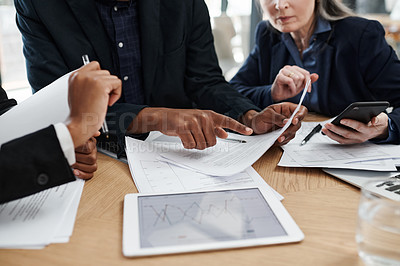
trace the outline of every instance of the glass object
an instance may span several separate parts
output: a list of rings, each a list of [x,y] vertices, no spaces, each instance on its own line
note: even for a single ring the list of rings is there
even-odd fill
[[[356,235],[356,239],[358,246],[358,251],[359,255],[366,265],[400,265],[400,177],[397,176],[388,180],[371,182],[363,187],[358,212],[358,226]]]

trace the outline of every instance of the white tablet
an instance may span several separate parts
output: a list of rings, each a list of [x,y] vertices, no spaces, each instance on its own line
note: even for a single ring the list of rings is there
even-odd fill
[[[128,256],[145,256],[163,254],[189,252],[275,244],[302,241],[304,235],[281,203],[270,189],[262,189],[255,187],[247,188],[223,189],[206,191],[174,193],[140,194],[126,194],[124,204],[123,239],[123,255]]]

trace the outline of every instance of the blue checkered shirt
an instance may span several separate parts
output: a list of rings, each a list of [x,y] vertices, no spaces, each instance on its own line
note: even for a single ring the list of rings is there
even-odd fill
[[[144,94],[142,84],[142,67],[140,50],[140,43],[139,26],[137,6],[136,0],[124,1],[96,0],[97,9],[104,26],[113,45],[113,58],[115,68],[119,71],[119,76],[122,80],[123,96],[123,100],[128,103],[139,104],[144,104]]]

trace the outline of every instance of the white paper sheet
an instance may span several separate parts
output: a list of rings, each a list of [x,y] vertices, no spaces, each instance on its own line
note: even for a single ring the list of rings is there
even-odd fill
[[[67,242],[73,230],[75,218],[83,187],[85,181],[80,180],[39,193],[26,198],[0,205],[0,212],[3,211],[0,215],[0,248],[23,248],[34,249],[41,248],[50,243],[59,242]],[[69,115],[68,94],[68,80],[70,73],[68,73],[7,112],[0,117],[0,128],[8,128],[0,134],[0,145],[14,139],[47,127],[47,126],[61,122],[65,122]],[[27,204],[30,199],[34,199],[37,197],[48,197],[44,202],[40,212],[46,215],[37,217],[32,221],[23,223],[18,220],[11,222],[4,214],[12,205],[19,209],[20,204]],[[57,199],[53,191],[63,191],[66,187],[68,187],[66,194]],[[16,237],[11,240],[8,237],[15,233]],[[5,234],[6,228],[9,228],[9,234]],[[21,234],[17,233],[19,227]],[[54,205],[50,199],[52,197]],[[59,206],[55,206],[56,202]],[[26,233],[24,236],[22,232]]]
[[[299,104],[284,127],[279,130],[261,135],[251,136],[246,136],[230,133],[228,138],[238,139],[246,141],[246,143],[236,143],[218,139],[217,144],[213,147],[208,148],[204,150],[188,150],[183,148],[183,145],[175,145],[175,149],[168,150],[168,152],[161,152],[159,159],[181,166],[187,167],[196,171],[207,175],[222,176],[231,176],[243,171],[249,167],[259,159],[275,142],[278,138],[290,125],[294,117],[298,111],[307,91],[307,85],[303,91]]]
[[[388,171],[394,171],[395,169],[394,165],[394,161],[390,159],[386,160],[384,159],[382,160],[378,160],[364,161],[333,165],[326,166],[325,168],[346,169],[360,170],[381,171],[385,172]],[[310,166],[312,165],[306,166],[302,165],[293,160],[288,153],[283,153],[283,154],[277,166],[286,167],[321,167],[319,166]]]
[[[52,240],[52,243],[66,243],[70,240],[69,239],[73,232],[74,226],[79,205],[85,182],[85,181],[81,179],[77,179],[75,182],[79,183],[77,184],[75,194],[68,209],[63,218],[62,222],[56,230],[55,234]]]
[[[68,82],[69,74],[66,74],[27,99],[1,116],[0,117],[0,127],[8,130],[2,130],[0,137],[0,146],[5,143],[13,139],[17,138],[44,128],[52,124],[61,122],[65,122],[69,115],[68,96]]]
[[[59,186],[51,188],[33,195],[9,202],[0,205],[0,248],[39,248],[52,243],[53,239],[60,233],[65,236],[65,232],[58,229],[62,222],[64,225],[68,224],[69,231],[74,220],[71,215],[76,216],[76,196],[81,193],[84,182],[82,179]],[[70,221],[66,224],[64,221]]]
[[[189,169],[180,167],[170,163],[158,160],[158,151],[162,150],[166,147],[153,145],[152,140],[159,141],[160,139],[171,145],[181,140],[171,137],[165,137],[159,133],[152,132],[148,140],[144,142],[126,136],[126,151],[128,159],[128,163],[136,186],[141,193],[170,192],[175,192],[197,190],[208,190],[206,189],[225,187],[256,186],[260,187],[264,186],[272,189],[279,200],[284,199],[281,195],[267,185],[265,182],[252,167],[247,168],[246,170],[232,176],[211,176],[196,172]],[[138,146],[142,146],[143,149],[138,153]],[[147,145],[147,149],[143,148]]]
[[[318,123],[316,122],[303,122],[301,128],[297,133],[295,138],[288,144],[283,147],[284,153],[278,165],[290,167],[316,167],[337,168],[356,169],[382,171],[395,171],[396,167],[392,158],[400,156],[400,150],[398,145],[375,144],[370,142],[366,142],[361,144],[347,145],[342,145],[319,133],[315,135],[304,145],[300,146],[301,142],[305,137]]]

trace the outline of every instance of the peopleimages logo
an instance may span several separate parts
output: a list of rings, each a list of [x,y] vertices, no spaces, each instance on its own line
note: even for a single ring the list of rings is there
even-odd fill
[[[126,152],[131,152],[138,153],[149,152],[153,153],[154,152],[158,153],[175,152],[179,152],[183,150],[188,151],[193,151],[193,153],[208,153],[212,152],[213,154],[218,153],[226,153],[230,151],[233,147],[233,146],[238,144],[227,142],[220,140],[224,143],[202,150],[190,149],[184,149],[182,143],[160,142],[153,142],[139,141],[131,142],[126,148]]]

